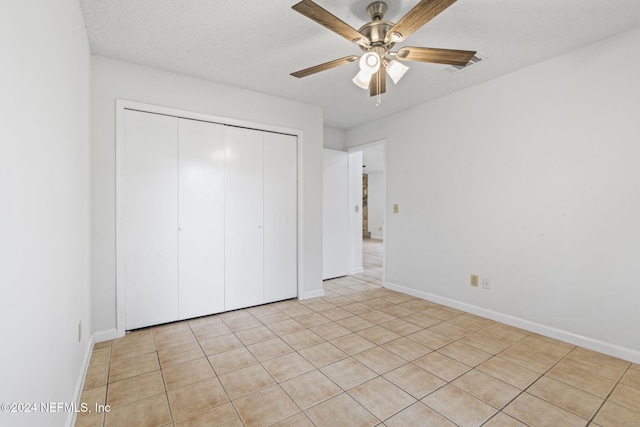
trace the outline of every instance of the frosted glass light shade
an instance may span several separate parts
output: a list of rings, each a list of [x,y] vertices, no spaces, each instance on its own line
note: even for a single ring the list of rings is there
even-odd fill
[[[395,84],[402,78],[407,71],[409,67],[395,60],[391,60],[386,70],[389,76]]]
[[[358,73],[352,80],[357,86],[363,89],[368,89],[373,74],[369,74],[362,71],[359,71]]]
[[[380,67],[380,61],[381,63],[380,57],[377,53],[371,52],[367,52],[360,58],[359,63],[360,68],[362,72],[372,75],[378,71]]]

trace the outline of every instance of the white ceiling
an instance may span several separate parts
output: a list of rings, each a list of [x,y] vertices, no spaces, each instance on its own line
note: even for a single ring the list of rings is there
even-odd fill
[[[497,77],[574,49],[640,26],[640,0],[460,0],[397,46],[418,46],[474,50],[487,59],[467,70],[456,74],[444,71],[445,65],[409,62],[410,69],[398,86],[389,82],[380,108],[367,92],[358,88],[350,81],[359,68],[356,62],[301,79],[293,78],[289,73],[341,57],[361,53],[358,47],[291,9],[298,0],[249,0],[233,1],[209,0],[80,0],[93,54],[100,55],[322,106],[326,126],[344,129],[396,112]],[[365,10],[371,0],[314,0],[320,5],[357,29],[369,20]],[[387,0],[389,11],[384,18],[395,22],[414,6],[419,0]]]

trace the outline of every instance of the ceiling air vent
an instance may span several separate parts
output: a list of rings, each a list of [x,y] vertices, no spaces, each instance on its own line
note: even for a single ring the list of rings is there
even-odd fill
[[[465,66],[461,66],[453,65],[446,67],[445,70],[452,73],[457,73],[465,70],[482,61],[484,58],[476,54],[471,59]]]

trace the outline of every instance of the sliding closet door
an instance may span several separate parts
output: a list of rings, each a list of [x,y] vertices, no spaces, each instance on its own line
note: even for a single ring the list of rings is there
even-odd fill
[[[264,303],[263,268],[263,132],[235,127],[225,127],[225,288],[225,309],[230,310]]]
[[[178,277],[177,254],[178,247],[177,214],[177,169],[176,156],[177,118],[126,110],[124,121],[125,131],[122,200],[124,204],[122,230],[125,291],[125,326],[127,330],[176,320],[178,316]]]
[[[265,302],[270,302],[297,297],[297,138],[293,136],[265,132],[264,137],[264,264]]]
[[[178,196],[179,203],[178,218],[179,242],[178,262],[179,268],[179,319],[186,319],[224,311],[224,261],[225,257],[224,224],[224,126],[195,120],[179,119],[178,148],[179,191]]]

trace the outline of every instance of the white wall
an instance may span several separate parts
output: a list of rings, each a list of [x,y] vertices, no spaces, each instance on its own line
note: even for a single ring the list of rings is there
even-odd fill
[[[384,172],[368,173],[368,229],[371,233],[371,238],[382,239],[383,237],[384,205]]]
[[[640,335],[634,325],[640,324],[638,270],[640,231],[640,146],[638,139],[640,108],[639,56],[640,28],[392,116],[347,131],[347,147],[387,138],[387,280],[411,292],[494,316],[640,362]],[[469,287],[470,273],[491,278],[491,290]],[[399,214],[392,214],[389,207],[398,202]]]
[[[0,193],[1,197],[0,222],[4,225],[0,242],[0,269],[2,273],[0,304],[0,328],[2,339],[0,355],[0,402],[73,402],[90,344],[89,261],[89,162],[90,53],[78,0],[41,1],[1,2],[0,7],[0,51],[3,57],[0,72]],[[67,413],[0,413],[0,426],[62,426],[71,414]],[[78,324],[81,320],[85,331],[82,341],[78,342]]]
[[[323,128],[323,147],[325,148],[337,150],[344,150],[345,146],[345,131],[325,126]]]
[[[115,99],[119,98],[217,116],[302,130],[304,134],[303,161],[303,185],[304,245],[302,249],[304,258],[302,266],[304,280],[303,297],[322,293],[322,111],[319,107],[236,88],[102,57],[94,56],[92,60],[92,103],[91,107],[92,129],[92,252],[92,291],[93,325],[96,332],[112,331],[116,328],[115,235]]]

